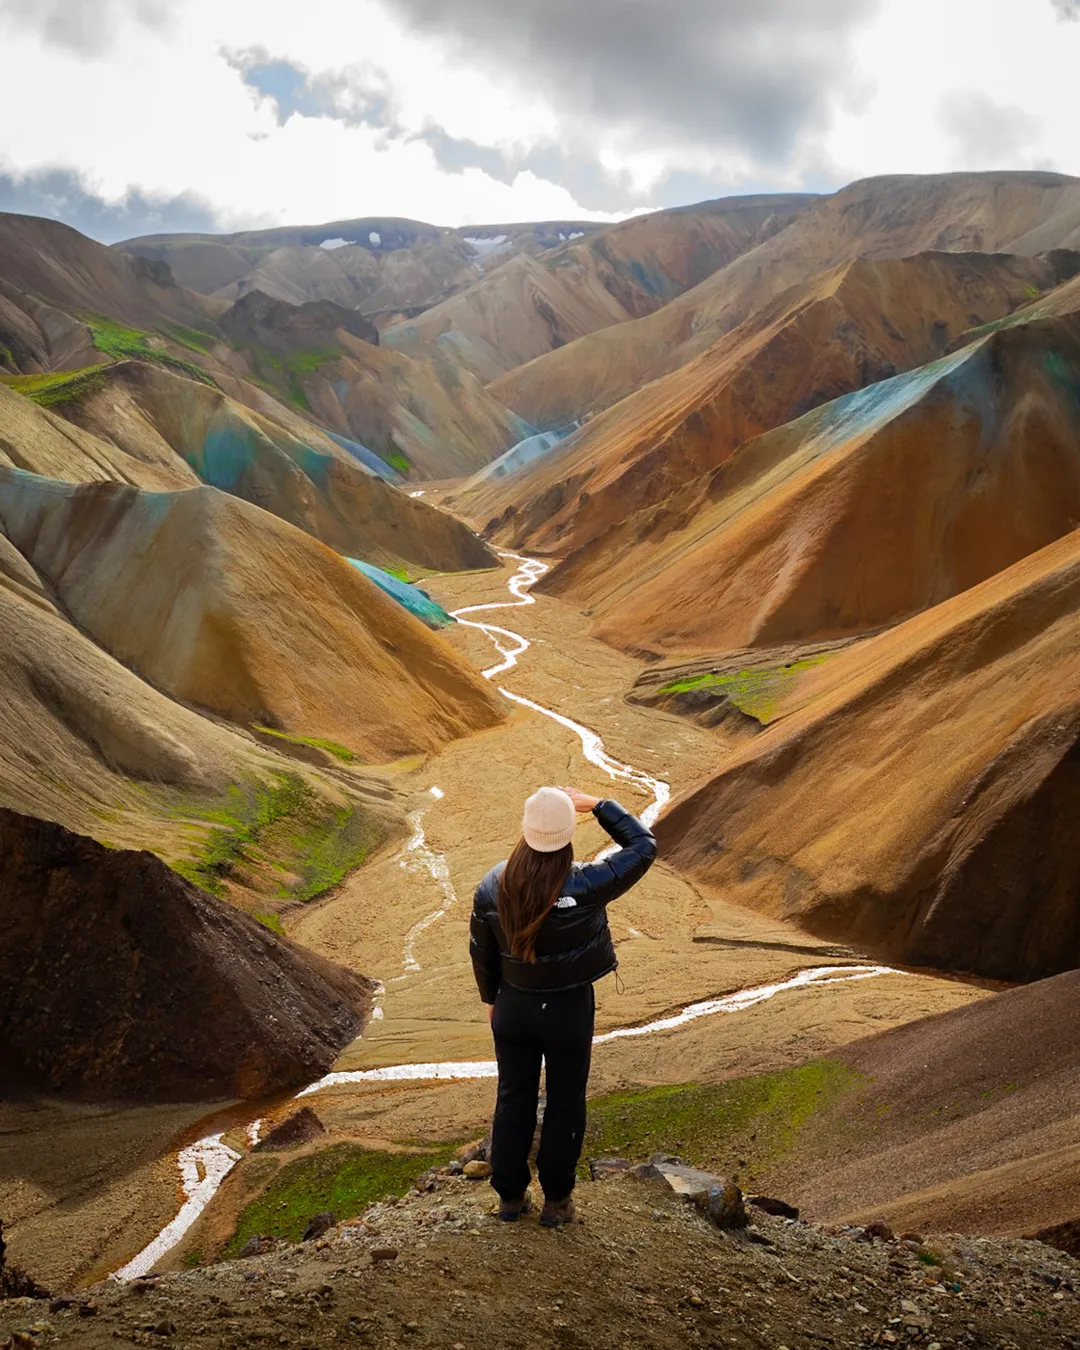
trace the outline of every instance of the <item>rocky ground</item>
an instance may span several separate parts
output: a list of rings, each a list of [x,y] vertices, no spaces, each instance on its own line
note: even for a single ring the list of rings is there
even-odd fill
[[[748,1229],[724,1232],[663,1182],[626,1175],[584,1184],[578,1190],[579,1223],[555,1232],[541,1229],[534,1214],[512,1227],[496,1221],[493,1195],[484,1181],[444,1176],[399,1201],[373,1205],[364,1215],[303,1244],[280,1243],[263,1255],[124,1285],[104,1283],[72,1299],[12,1299],[0,1305],[0,1345],[15,1350],[58,1345],[101,1347],[120,1344],[199,1347],[369,1345],[471,1350],[475,1347],[706,1347],[771,1350],[896,1345],[1034,1350],[1080,1346],[1080,1262],[1038,1242],[980,1238],[873,1235],[873,1229],[828,1230],[751,1209]]]

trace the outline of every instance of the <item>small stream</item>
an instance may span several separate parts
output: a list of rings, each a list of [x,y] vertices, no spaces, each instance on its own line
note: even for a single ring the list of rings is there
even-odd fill
[[[140,1253],[113,1275],[126,1281],[147,1273],[179,1242],[201,1214],[242,1155],[223,1143],[223,1135],[217,1132],[181,1149],[178,1159],[184,1202],[176,1217]],[[793,989],[867,979],[896,972],[882,965],[811,967],[782,982],[748,989],[689,1005],[675,1013],[642,1025],[619,1028],[595,1037],[594,1044],[668,1031],[705,1016],[742,1011]],[[441,896],[441,904],[411,927],[404,940],[403,971],[392,983],[407,979],[422,969],[415,946],[425,931],[442,918],[457,901],[445,855],[430,849],[422,822],[431,805],[445,794],[436,786],[427,793],[430,800],[410,813],[411,836],[402,849],[399,861],[403,868],[430,876]],[[558,723],[579,737],[584,758],[616,781],[621,781],[653,799],[640,815],[645,824],[652,825],[671,796],[670,784],[607,754],[600,734],[557,712],[498,685],[499,692],[507,699]],[[457,622],[485,633],[502,659],[481,672],[488,680],[513,668],[531,643],[513,630],[462,617],[471,614],[536,604],[529,590],[549,568],[548,564],[513,553],[501,553],[520,565],[507,584],[513,600],[468,606],[452,612]],[[498,1074],[495,1060],[401,1064],[366,1070],[333,1072],[298,1092],[296,1101],[331,1087],[354,1083],[492,1078]],[[378,986],[372,1020],[382,1019],[384,986]],[[248,1125],[248,1142],[257,1143],[261,1120]],[[596,856],[601,859],[618,846],[613,845]]]

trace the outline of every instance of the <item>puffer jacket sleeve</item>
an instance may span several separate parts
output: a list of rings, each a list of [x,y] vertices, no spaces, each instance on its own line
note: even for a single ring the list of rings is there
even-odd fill
[[[657,855],[656,839],[645,825],[614,800],[604,799],[595,807],[593,813],[601,825],[619,846],[618,850],[601,861],[586,864],[580,870],[594,903],[606,905],[623,895],[645,875]]]
[[[470,953],[475,978],[481,1000],[487,1004],[494,1004],[500,983],[501,971],[500,953],[494,930],[485,915],[486,878],[476,889],[470,924]]]

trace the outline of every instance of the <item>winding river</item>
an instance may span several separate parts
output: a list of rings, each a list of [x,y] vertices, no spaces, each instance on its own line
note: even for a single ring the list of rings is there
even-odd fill
[[[178,1153],[181,1186],[185,1199],[177,1215],[145,1248],[113,1276],[127,1281],[149,1272],[187,1233],[242,1155],[224,1143],[222,1132],[203,1137]],[[595,1038],[596,1044],[668,1031],[705,1016],[739,1012],[793,989],[866,979],[897,972],[876,964],[808,968],[780,983],[755,987],[689,1005],[674,1013],[642,1025],[614,1029]],[[426,793],[428,800],[410,814],[411,835],[398,859],[402,868],[431,879],[439,896],[439,906],[411,927],[404,940],[402,971],[392,982],[406,980],[421,969],[415,946],[424,932],[443,917],[458,900],[445,855],[435,852],[427,842],[422,819],[431,805],[445,794],[435,785]],[[513,553],[501,554],[520,565],[507,584],[513,600],[464,607],[452,612],[457,622],[485,633],[502,659],[481,672],[489,680],[512,669],[531,644],[528,639],[512,630],[463,616],[536,604],[531,588],[549,568],[548,564]],[[563,715],[499,685],[498,690],[506,699],[546,717],[574,733],[579,738],[584,758],[610,776],[653,798],[640,815],[647,825],[654,823],[671,794],[669,784],[608,755],[599,734]],[[404,1064],[366,1070],[333,1072],[298,1092],[297,1099],[350,1083],[492,1078],[498,1073],[495,1060]],[[249,1143],[257,1142],[261,1121],[253,1121],[248,1127]],[[377,1020],[383,1016],[380,985],[371,1017]]]

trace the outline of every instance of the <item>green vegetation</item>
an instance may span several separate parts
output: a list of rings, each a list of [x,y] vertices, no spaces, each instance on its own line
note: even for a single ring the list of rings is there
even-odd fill
[[[253,343],[233,343],[248,356],[256,383],[275,393],[284,392],[290,401],[304,411],[310,411],[310,405],[302,381],[313,374],[324,365],[341,359],[342,351],[331,348],[314,348],[297,351],[280,357],[260,345]]]
[[[411,462],[405,454],[399,449],[395,448],[392,453],[381,456],[388,465],[403,475],[407,475],[412,468]]]
[[[171,339],[179,344],[199,353],[205,355],[211,354],[213,346],[221,340],[212,334],[177,323],[172,323],[164,325],[164,331]]]
[[[437,1146],[421,1153],[392,1153],[366,1149],[356,1144],[342,1143],[285,1164],[265,1189],[241,1212],[235,1232],[223,1251],[224,1257],[235,1257],[252,1236],[274,1236],[295,1241],[301,1238],[308,1222],[317,1213],[330,1211],[338,1222],[356,1215],[369,1205],[388,1196],[402,1196],[424,1170],[446,1163],[455,1151],[452,1145]]]
[[[771,719],[782,696],[787,693],[801,672],[822,664],[828,659],[829,653],[804,658],[781,666],[725,672],[708,673],[674,681],[660,689],[660,694],[677,694],[702,689],[726,696],[732,704],[744,713],[764,724]]]
[[[1033,300],[1038,299],[1041,293],[1039,288],[1033,284],[1026,286],[1024,293],[1025,297],[1029,300]]]
[[[14,354],[10,348],[0,342],[0,364],[5,365],[14,372],[17,368]]]
[[[298,736],[266,726],[256,724],[254,729],[262,733],[293,744],[308,746],[324,750],[343,762],[352,764],[357,758],[356,753],[347,747],[332,741],[318,738]]]
[[[382,836],[378,825],[355,805],[337,805],[319,796],[302,778],[286,773],[269,784],[257,782],[231,786],[224,798],[196,812],[187,804],[175,807],[172,814],[196,819],[213,827],[197,841],[194,857],[173,861],[173,869],[209,893],[223,897],[228,881],[262,875],[278,899],[308,901],[324,893],[362,863]]]
[[[252,917],[274,934],[278,936],[285,936],[285,931],[279,915],[273,912],[268,912],[258,911],[253,913]]]
[[[80,315],[88,325],[94,345],[97,349],[114,360],[134,359],[164,366],[206,385],[217,387],[212,378],[197,365],[174,356],[167,351],[151,345],[152,335],[143,331],[128,327],[97,315]]]
[[[0,376],[0,382],[44,408],[60,408],[72,404],[103,388],[106,382],[105,367],[97,366],[74,371],[65,371],[34,375]]]
[[[410,576],[407,570],[403,567],[386,566],[383,570],[395,578],[407,584],[413,584]]]
[[[823,1059],[795,1068],[741,1078],[714,1085],[665,1086],[637,1092],[616,1093],[590,1101],[584,1156],[621,1156],[642,1161],[655,1152],[670,1152],[697,1166],[728,1165],[733,1157],[745,1159],[752,1171],[780,1156],[792,1145],[799,1130],[825,1106],[859,1083],[859,1074],[839,1062]]]

